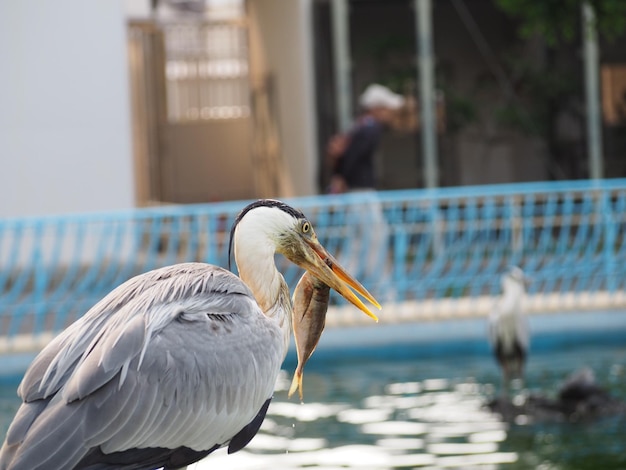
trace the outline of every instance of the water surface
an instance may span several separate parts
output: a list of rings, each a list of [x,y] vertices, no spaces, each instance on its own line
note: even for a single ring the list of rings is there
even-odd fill
[[[499,391],[499,372],[490,356],[480,355],[420,358],[407,344],[405,351],[395,346],[393,355],[381,349],[380,360],[369,354],[362,358],[324,355],[319,361],[314,355],[305,372],[305,396],[302,405],[297,399],[287,400],[286,394],[292,371],[284,371],[266,420],[258,436],[240,453],[229,455],[222,449],[195,466],[199,470],[214,468],[245,469],[292,468],[359,469],[455,468],[507,469],[626,469],[626,418],[617,416],[587,423],[550,423],[521,419],[516,423],[505,423],[484,406]],[[592,367],[598,382],[616,396],[626,400],[626,345],[589,345],[557,351],[544,351],[529,357],[527,388],[554,396],[560,383],[568,374],[582,366]]]
[[[616,416],[588,423],[544,423],[521,419],[516,423],[505,423],[483,406],[499,389],[499,373],[491,357],[485,354],[425,355],[411,345],[396,345],[391,349],[381,347],[367,351],[326,351],[313,357],[305,370],[304,383],[304,404],[295,398],[288,400],[286,394],[296,359],[290,355],[278,383],[278,388],[264,424],[255,439],[242,451],[228,456],[223,448],[191,468],[198,470],[219,468],[236,469],[293,469],[298,468],[345,469],[473,468],[488,469],[598,469],[613,470],[626,468],[626,419]],[[527,386],[530,390],[555,394],[559,384],[567,374],[583,366],[592,367],[599,382],[614,395],[626,400],[626,347],[619,344],[598,344],[535,352],[529,358]],[[19,403],[15,395],[16,383],[6,383],[0,386],[0,430],[4,433]]]

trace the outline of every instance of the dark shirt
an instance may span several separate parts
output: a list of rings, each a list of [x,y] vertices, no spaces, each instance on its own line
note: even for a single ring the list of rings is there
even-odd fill
[[[372,188],[376,186],[375,176],[374,159],[375,154],[380,142],[382,131],[382,125],[376,120],[370,116],[366,116],[358,121],[350,133],[349,143],[340,158],[337,166],[336,173],[342,176],[346,182],[349,189]]]

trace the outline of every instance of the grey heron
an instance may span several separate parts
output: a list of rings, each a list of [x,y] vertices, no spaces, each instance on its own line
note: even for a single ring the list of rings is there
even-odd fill
[[[502,371],[504,392],[507,393],[511,379],[522,379],[530,340],[527,320],[524,310],[524,303],[526,292],[525,286],[528,279],[519,267],[513,266],[501,278],[502,294],[491,313],[489,319],[489,336],[495,357]]]
[[[227,446],[229,454],[241,449],[254,437],[264,419],[289,342],[292,307],[288,286],[276,267],[273,256],[278,252],[334,289],[369,316],[376,318],[351,289],[380,309],[374,297],[338,264],[319,242],[311,224],[301,212],[276,200],[261,200],[244,207],[231,228],[231,243],[240,278],[220,267],[201,263],[185,263],[162,268],[134,277],[112,291],[43,349],[28,369],[17,391],[23,400],[10,427],[0,453],[0,470],[104,469],[130,469],[179,468],[197,461],[219,448]]]

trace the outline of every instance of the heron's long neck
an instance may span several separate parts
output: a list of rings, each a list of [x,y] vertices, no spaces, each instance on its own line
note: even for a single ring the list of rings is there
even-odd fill
[[[275,320],[279,325],[283,333],[286,353],[290,338],[292,315],[292,305],[288,286],[280,272],[276,269],[273,252],[256,250],[254,252],[244,253],[236,259],[240,277],[245,284],[251,289],[255,298],[265,315]]]
[[[518,314],[521,308],[521,304],[525,295],[525,289],[521,284],[513,282],[505,283],[503,303],[504,310],[512,314]]]

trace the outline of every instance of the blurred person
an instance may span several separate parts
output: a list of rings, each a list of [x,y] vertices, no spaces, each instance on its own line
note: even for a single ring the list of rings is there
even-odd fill
[[[358,202],[347,215],[346,225],[349,231],[349,258],[345,261],[365,279],[371,279],[383,287],[389,276],[386,258],[389,231],[376,190],[376,179],[375,158],[380,146],[383,131],[389,125],[405,102],[402,96],[379,84],[370,84],[359,98],[359,103],[362,110],[349,132],[331,137],[327,149],[333,171],[328,191],[333,194],[344,193],[354,193],[358,198]]]
[[[335,135],[330,139],[327,149],[328,156],[330,157],[333,170],[329,189],[330,193],[341,193],[351,191],[374,190],[376,186],[375,156],[379,148],[383,130],[390,124],[396,113],[404,104],[404,97],[379,84],[370,84],[360,97],[358,101],[363,111],[357,118],[353,126],[347,133]]]

